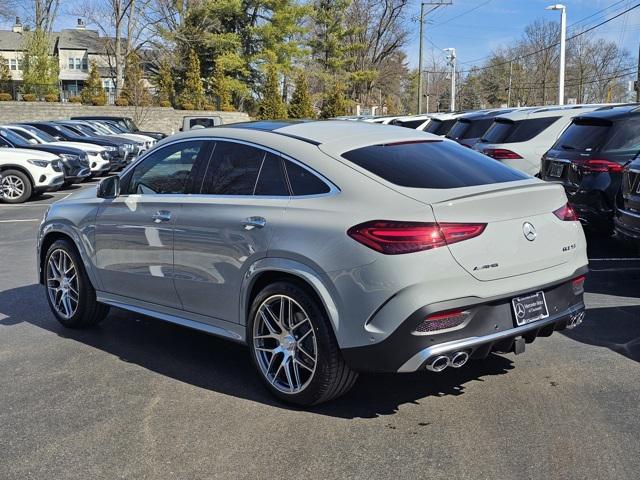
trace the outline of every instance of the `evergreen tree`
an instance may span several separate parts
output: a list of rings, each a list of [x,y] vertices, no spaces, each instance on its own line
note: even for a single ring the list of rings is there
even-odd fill
[[[51,44],[47,34],[41,30],[35,30],[26,36],[26,42],[23,60],[23,92],[41,96],[58,93],[58,85],[59,65],[56,57],[51,54]]]
[[[331,87],[325,93],[322,108],[319,116],[324,119],[345,115],[348,113],[349,101],[345,98],[344,89],[344,85],[339,81],[333,83]]]
[[[157,90],[156,92],[157,100],[160,105],[173,102],[175,95],[175,89],[172,68],[167,58],[165,58],[160,62],[158,74],[155,80]]]
[[[182,91],[179,96],[178,103],[183,107],[187,105],[197,109],[203,108],[205,102],[204,89],[200,71],[200,62],[195,50],[190,50],[188,55],[187,64]]]
[[[315,113],[312,105],[307,78],[304,71],[300,71],[296,79],[295,86],[291,101],[288,108],[289,116],[292,118],[306,119],[304,118],[315,118]]]
[[[101,78],[95,61],[91,63],[89,77],[85,83],[80,95],[83,104],[90,105],[105,105],[107,100],[105,92],[103,88]]]
[[[128,100],[130,105],[139,106],[144,106],[150,104],[150,94],[144,83],[143,75],[142,60],[137,52],[133,51],[127,56],[125,68],[123,96]]]
[[[259,107],[259,118],[264,119],[281,119],[287,117],[287,109],[280,92],[278,73],[275,65],[269,64],[267,67],[266,78],[262,93],[263,97]]]
[[[9,67],[8,62],[4,57],[0,57],[0,93],[10,93],[11,83],[12,79]]]
[[[212,81],[212,94],[217,98],[219,103],[218,108],[222,111],[234,111],[233,100],[233,95],[242,96],[247,90],[246,86],[243,81],[235,77],[234,73],[243,69],[244,65],[242,60],[232,53],[223,53],[216,60]]]

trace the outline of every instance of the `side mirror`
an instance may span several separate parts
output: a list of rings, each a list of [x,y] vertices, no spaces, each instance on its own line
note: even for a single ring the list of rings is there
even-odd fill
[[[100,181],[97,188],[97,198],[111,199],[116,198],[120,193],[120,177],[116,176],[110,176]]]
[[[29,137],[28,142],[33,145],[37,145],[38,143],[35,139],[31,138],[30,139]]]

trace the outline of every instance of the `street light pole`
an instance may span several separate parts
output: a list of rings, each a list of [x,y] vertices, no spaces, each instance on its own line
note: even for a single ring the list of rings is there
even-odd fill
[[[556,4],[546,7],[547,10],[560,10],[561,14],[560,48],[559,84],[558,91],[558,105],[564,105],[565,70],[566,33],[566,7],[561,4]]]
[[[418,83],[418,96],[417,113],[419,116],[422,112],[423,79],[423,37],[424,15],[424,8],[425,4],[421,2],[420,16],[419,23],[420,21],[419,32],[419,40]]]
[[[443,50],[449,53],[448,58],[449,64],[452,68],[451,75],[451,87],[450,108],[450,112],[455,112],[455,98],[456,76],[456,48],[448,48]]]

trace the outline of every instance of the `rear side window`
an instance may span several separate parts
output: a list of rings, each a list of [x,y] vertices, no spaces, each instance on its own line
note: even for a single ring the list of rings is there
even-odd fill
[[[487,143],[517,143],[531,140],[557,121],[561,117],[547,117],[543,118],[529,119],[516,121],[504,120],[496,120],[482,139]]]
[[[254,195],[283,196],[289,196],[289,190],[286,183],[281,158],[271,153],[267,153],[261,166],[257,183],[254,191]]]
[[[207,187],[203,193],[218,195],[252,195],[254,191],[262,163],[266,155],[265,151],[243,144],[222,141],[216,143],[214,153],[209,166],[209,173],[210,179]]]
[[[286,169],[290,185],[294,196],[314,195],[330,193],[330,187],[323,181],[310,171],[292,162],[285,161]]]
[[[469,128],[471,124],[470,120],[463,119],[459,119],[450,130],[447,135],[448,138],[455,139],[461,139],[465,133]]]
[[[611,126],[610,122],[596,122],[598,123],[580,121],[572,124],[565,130],[553,147],[555,149],[588,152],[596,150],[601,147],[607,136]]]
[[[503,165],[499,162],[469,149],[448,141],[430,141],[428,142],[404,143],[368,146],[347,152],[341,155],[346,159],[391,183],[404,187],[442,189],[454,188],[514,181],[528,178],[528,176]]]
[[[415,129],[425,122],[425,121],[426,120],[422,119],[420,120],[416,120],[398,121],[390,122],[394,125],[408,128],[413,129]]]
[[[456,119],[444,120],[432,119],[429,123],[425,129],[426,132],[435,134],[436,135],[446,135],[456,122]]]
[[[469,129],[465,132],[461,138],[465,139],[470,138],[479,138],[486,132],[493,122],[493,117],[488,119],[476,120],[471,121]]]
[[[603,147],[603,150],[607,152],[618,153],[637,153],[640,149],[640,118],[636,117],[621,121],[616,122],[613,128],[609,139]]]

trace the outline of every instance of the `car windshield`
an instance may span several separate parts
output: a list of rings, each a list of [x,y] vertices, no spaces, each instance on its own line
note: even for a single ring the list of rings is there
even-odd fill
[[[34,127],[28,126],[21,126],[21,128],[23,128],[28,131],[34,136],[46,143],[52,143],[57,141],[54,137],[45,132]]]
[[[0,135],[4,138],[15,147],[28,147],[33,145],[22,137],[10,130],[6,128],[0,128]]]
[[[90,128],[92,128],[98,133],[105,135],[110,135],[114,133],[104,126],[100,124],[96,123],[92,123]]]
[[[133,120],[128,118],[127,118],[122,119],[122,120],[126,126],[127,129],[131,132],[136,132],[140,130]]]
[[[374,145],[349,151],[341,155],[346,159],[383,179],[400,186],[418,188],[446,189],[514,181],[525,179],[527,175],[503,165],[498,161],[449,141],[423,141],[417,142]]]
[[[112,130],[117,133],[128,133],[119,123],[115,122],[107,122],[106,126],[107,126]]]

